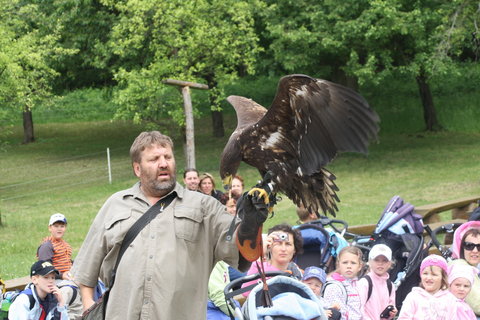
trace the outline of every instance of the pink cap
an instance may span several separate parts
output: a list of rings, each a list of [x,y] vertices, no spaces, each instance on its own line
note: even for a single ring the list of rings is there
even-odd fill
[[[454,264],[449,267],[449,270],[448,281],[450,285],[455,279],[459,278],[463,278],[467,279],[470,283],[472,286],[474,282],[475,270],[472,266],[468,265]]]
[[[422,261],[420,268],[420,274],[422,274],[424,269],[427,267],[434,266],[440,267],[442,269],[448,274],[448,268],[447,261],[442,257],[438,255],[433,254],[428,256]]]

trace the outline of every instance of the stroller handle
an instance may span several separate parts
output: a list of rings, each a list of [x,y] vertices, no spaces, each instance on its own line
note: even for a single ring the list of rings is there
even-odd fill
[[[345,232],[346,232],[348,228],[348,224],[346,221],[339,219],[331,219],[328,217],[324,216],[320,216],[317,220],[311,221],[306,224],[313,224],[320,225],[323,227],[330,226],[335,232],[340,234],[343,236]],[[336,225],[342,225],[341,229]]]
[[[430,243],[429,244],[429,248],[432,244],[436,247],[437,247],[443,257],[448,260],[451,260],[451,255],[452,253],[448,247],[440,243],[437,236],[438,233],[452,233],[462,224],[460,223],[450,223],[438,227],[436,228],[432,231],[432,230],[429,225],[426,225],[425,228],[431,239]]]

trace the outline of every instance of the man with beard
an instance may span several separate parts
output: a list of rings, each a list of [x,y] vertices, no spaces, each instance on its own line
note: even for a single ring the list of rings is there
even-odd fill
[[[94,304],[93,295],[95,286],[99,277],[109,288],[112,280],[112,270],[115,265],[121,244],[127,231],[148,209],[160,200],[173,196],[172,202],[160,210],[157,216],[144,227],[125,251],[116,271],[114,284],[110,292],[106,309],[105,319],[205,319],[209,275],[217,261],[221,260],[241,270],[247,269],[250,263],[239,254],[239,248],[244,252],[244,245],[256,239],[261,225],[266,219],[267,209],[256,196],[245,197],[241,210],[243,219],[234,235],[239,243],[238,249],[235,240],[227,240],[233,217],[225,211],[225,207],[215,199],[198,192],[189,191],[176,182],[176,166],[171,139],[157,131],[140,133],[130,148],[133,170],[139,181],[132,188],[115,193],[107,200],[97,215],[75,260],[73,268],[74,278],[79,285],[85,311]]]

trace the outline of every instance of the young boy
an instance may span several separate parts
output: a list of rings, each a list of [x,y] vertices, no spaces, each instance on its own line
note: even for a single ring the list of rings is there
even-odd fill
[[[12,303],[9,310],[9,320],[32,319],[43,319],[47,320],[56,319],[68,319],[67,309],[63,298],[59,288],[55,284],[55,277],[58,273],[50,261],[39,260],[32,265],[30,274],[32,282],[27,287]]]
[[[73,280],[70,274],[70,270],[72,266],[72,251],[71,247],[63,238],[66,231],[67,221],[64,215],[60,213],[55,213],[50,217],[49,224],[49,228],[50,236],[43,239],[41,244],[37,250],[37,256],[38,260],[44,260],[51,261],[54,266],[59,273],[58,279]]]
[[[67,226],[67,219],[62,213],[55,213],[50,217],[49,224],[49,228],[50,236],[43,239],[41,244],[37,250],[37,254],[38,260],[50,261],[58,272],[56,282],[56,286],[60,288],[65,301],[68,307],[69,318],[72,320],[80,319],[83,312],[83,306],[81,302],[80,294],[77,285],[73,282],[73,278],[70,273],[70,270],[72,266],[72,248],[63,238],[65,234]]]
[[[330,319],[340,319],[341,315],[339,311],[338,312],[339,307],[338,305],[334,305],[330,307],[326,307],[324,301],[323,297],[321,295],[323,286],[326,281],[327,276],[324,270],[318,267],[312,266],[305,269],[304,274],[302,278],[302,282],[309,286],[320,301],[322,306],[325,310],[325,315]]]

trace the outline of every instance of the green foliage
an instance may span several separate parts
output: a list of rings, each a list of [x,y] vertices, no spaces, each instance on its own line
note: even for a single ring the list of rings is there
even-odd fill
[[[457,56],[464,51],[467,40],[475,29],[474,24],[479,14],[477,1],[429,1],[377,0],[373,1],[361,0],[334,1],[324,0],[315,2],[309,1],[270,1],[264,16],[266,28],[276,60],[287,70],[296,72],[305,70],[310,74],[314,75],[321,71],[323,66],[329,66],[332,73],[339,69],[358,78],[360,82],[371,81],[378,83],[394,69],[413,75],[418,75],[425,71],[428,76],[451,71],[451,58]]]
[[[253,29],[252,11],[254,10],[254,2],[230,0],[226,1],[175,1],[130,0],[126,1],[102,1],[118,13],[118,17],[109,36],[109,40],[103,49],[106,60],[116,60],[115,80],[119,83],[118,90],[115,95],[115,101],[119,107],[118,118],[133,118],[137,121],[158,122],[160,118],[167,116],[174,119],[177,124],[182,124],[180,97],[175,97],[162,81],[167,78],[204,83],[212,87],[221,86],[212,92],[211,103],[217,103],[218,97],[222,98],[221,84],[236,77],[239,69],[252,73],[256,55],[259,50],[256,44],[257,37]],[[212,105],[212,110],[216,110],[219,105]]]
[[[39,22],[44,18],[37,5],[29,4],[19,1],[9,1],[1,0],[0,5],[0,82],[0,105],[8,109],[12,113],[31,109],[38,103],[51,95],[51,81],[58,73],[50,66],[49,62],[57,57],[70,54],[71,51],[63,50],[57,46],[58,35],[54,33],[50,34],[42,34],[41,30],[37,27]]]
[[[110,30],[116,15],[97,0],[51,0],[47,1],[41,0],[28,0],[27,2],[37,6],[42,18],[37,24],[43,34],[57,34],[56,45],[64,50],[68,50],[72,54],[59,56],[51,61],[51,65],[59,74],[52,86],[58,94],[64,90],[70,90],[85,87],[112,85],[113,71],[110,66],[113,62],[99,59],[102,55],[102,45],[107,41]]]

